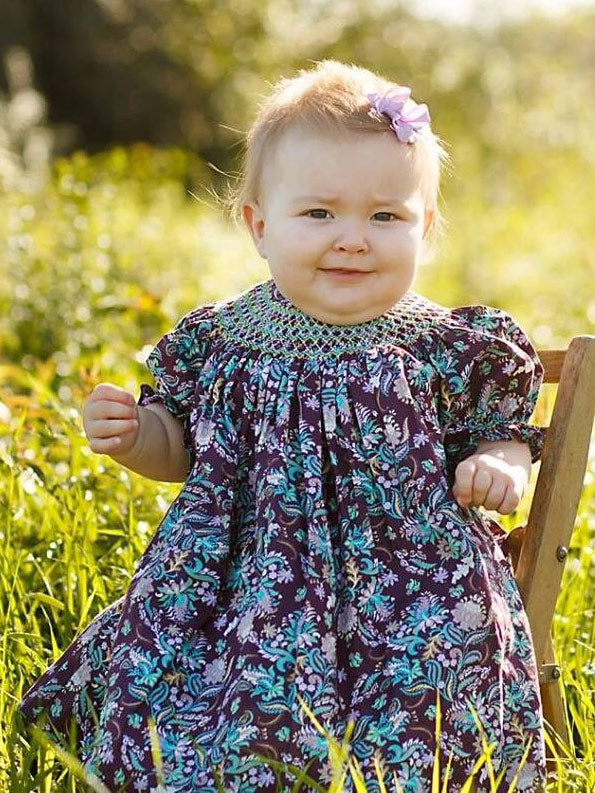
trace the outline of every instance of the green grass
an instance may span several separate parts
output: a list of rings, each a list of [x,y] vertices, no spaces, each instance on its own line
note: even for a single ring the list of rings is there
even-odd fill
[[[127,591],[136,563],[180,486],[144,480],[89,450],[82,431],[80,412],[85,398],[101,379],[138,393],[138,384],[149,378],[141,360],[149,347],[191,306],[237,293],[269,275],[244,236],[199,203],[189,200],[186,185],[205,183],[204,166],[188,153],[136,146],[89,156],[82,153],[53,163],[52,180],[39,192],[0,193],[0,257],[6,269],[0,282],[0,348],[6,361],[0,371],[0,793],[68,793],[92,789],[77,770],[42,740],[34,740],[18,717],[17,704],[25,690],[99,612]],[[438,266],[423,268],[416,289],[447,306],[476,300],[503,307],[527,325],[538,347],[561,345],[585,329],[587,307],[580,289],[560,290],[552,276],[564,260],[566,284],[583,283],[591,232],[581,194],[573,207],[583,213],[585,233],[576,237],[583,253],[570,256],[542,231],[556,226],[543,221],[544,206],[522,201],[522,211],[531,211],[532,225],[518,206],[503,204],[499,211],[513,214],[494,223],[494,213],[457,188],[453,195],[451,232]],[[554,621],[554,642],[573,725],[573,746],[548,746],[561,757],[547,793],[595,791],[595,633],[595,464],[590,461]],[[487,224],[484,249],[474,241],[473,256],[468,256],[469,229],[479,223]],[[527,498],[516,514],[499,518],[506,529],[525,522]],[[515,257],[526,243],[532,259],[516,267]],[[334,752],[347,764],[340,773],[357,774],[356,763],[349,764],[336,746]],[[471,280],[476,286],[462,299],[459,290]],[[568,200],[575,195],[577,180],[569,178]],[[549,407],[535,422],[548,424]],[[522,230],[522,241],[509,236],[512,229]],[[386,778],[387,790],[395,791],[394,780]],[[29,774],[36,759],[36,779]]]
[[[22,694],[92,618],[127,589],[137,560],[179,486],[153,482],[129,473],[104,456],[91,453],[83,436],[80,415],[52,390],[52,365],[40,366],[34,375],[14,365],[0,366],[0,627],[0,790],[15,793],[72,793],[84,790],[102,790],[91,780],[83,781],[82,770],[60,750],[51,747],[44,735],[32,736],[24,726],[16,706]],[[574,791],[585,793],[595,790],[593,682],[595,678],[593,614],[595,605],[594,568],[595,535],[594,518],[595,485],[592,462],[588,471],[554,622],[554,642],[561,664],[576,746],[564,747],[548,739],[549,755],[559,755],[556,777],[549,782],[548,793]],[[330,756],[336,759],[337,776],[329,790],[338,791],[346,774],[350,774],[358,791],[364,790],[356,760],[347,756],[348,730],[343,745],[328,737]],[[510,528],[523,520],[522,513],[502,517],[502,523]],[[295,791],[306,781],[305,771],[296,769]],[[384,778],[387,791],[398,791],[394,779]],[[72,404],[82,404],[83,393],[72,393]],[[432,793],[443,793],[437,772]],[[30,774],[34,757],[38,765],[35,778]],[[486,754],[478,763],[489,761]]]

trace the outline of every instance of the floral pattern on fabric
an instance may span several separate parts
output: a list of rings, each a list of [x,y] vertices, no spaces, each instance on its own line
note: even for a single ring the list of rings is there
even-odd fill
[[[79,757],[112,790],[153,792],[158,788],[147,725],[152,718],[160,745],[166,793],[215,793],[217,769],[226,791],[276,791],[276,775],[255,754],[303,768],[323,786],[332,775],[324,741],[299,706],[298,694],[330,732],[340,740],[350,719],[357,722],[350,743],[370,791],[379,791],[373,757],[382,758],[389,787],[395,774],[404,793],[429,793],[432,782],[437,693],[442,711],[440,768],[453,756],[448,793],[459,793],[483,747],[470,707],[474,708],[490,745],[496,775],[504,771],[502,790],[508,789],[528,745],[529,749],[516,789],[528,793],[544,790],[545,768],[542,710],[530,630],[499,524],[478,508],[461,508],[453,498],[449,476],[456,461],[471,453],[479,438],[526,438],[538,460],[546,430],[528,425],[542,377],[541,365],[525,334],[507,313],[482,305],[448,309],[410,292],[381,318],[354,326],[330,326],[300,312],[269,280],[232,299],[195,309],[159,342],[148,360],[156,388],[143,384],[139,404],[160,401],[183,421],[192,464],[187,479],[143,553],[126,594],[96,617],[22,698],[21,711],[30,722],[42,716],[49,735],[65,736],[71,719],[75,720]],[[478,777],[478,793],[491,790],[484,766]],[[295,774],[279,775],[282,790],[291,790]]]
[[[517,440],[529,444],[533,463],[538,460],[543,449],[547,428],[530,425],[529,420],[533,412],[543,377],[543,368],[532,346],[524,333],[506,312],[484,306],[465,306],[451,310],[453,323],[460,321],[460,328],[451,325],[437,344],[433,359],[442,378],[439,420],[445,428],[444,444],[449,461],[449,469],[453,472],[457,464],[475,451],[479,440]]]
[[[142,383],[138,403],[144,405],[155,403],[163,404],[170,413],[183,421],[184,443],[189,459],[189,465],[193,463],[195,454],[194,441],[190,425],[190,415],[194,405],[194,396],[197,375],[203,364],[208,343],[208,332],[213,326],[212,304],[194,309],[180,320],[172,331],[164,335],[151,352],[146,361],[146,365],[154,376],[157,389]]]

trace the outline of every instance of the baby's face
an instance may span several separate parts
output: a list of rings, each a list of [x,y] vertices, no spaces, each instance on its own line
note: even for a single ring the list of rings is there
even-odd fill
[[[424,233],[432,215],[426,210],[414,167],[405,150],[406,144],[399,143],[391,130],[384,134],[349,132],[335,136],[292,129],[282,137],[264,170],[262,195],[258,204],[244,206],[244,217],[260,254],[267,259],[271,274],[282,294],[301,310],[323,322],[342,325],[364,322],[385,312],[403,296],[414,280]]]

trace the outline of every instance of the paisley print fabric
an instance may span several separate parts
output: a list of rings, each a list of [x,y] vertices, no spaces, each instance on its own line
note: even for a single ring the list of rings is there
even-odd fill
[[[405,793],[430,793],[438,696],[441,710],[440,767],[452,758],[448,791],[458,793],[483,749],[474,709],[504,791],[518,772],[517,790],[528,793],[544,789],[545,759],[541,702],[529,625],[513,574],[504,529],[481,508],[460,508],[451,491],[456,463],[473,453],[480,439],[520,439],[529,444],[534,462],[540,457],[547,428],[529,425],[543,375],[539,359],[523,331],[508,313],[482,304],[449,309],[410,291],[383,316],[354,326],[329,326],[299,311],[269,279],[230,299],[195,308],[156,344],[147,361],[156,384],[142,384],[139,405],[160,402],[183,423],[189,475],[144,552],[126,594],[96,617],[23,697],[20,709],[29,722],[41,718],[52,737],[64,736],[75,722],[78,756],[112,790],[178,793],[215,793],[218,775],[226,791],[290,790],[301,767],[325,789],[332,778],[326,743],[300,705],[300,697],[328,731],[340,741],[350,720],[356,723],[349,743],[370,791],[379,791],[373,759],[380,758],[390,790],[395,775]],[[164,778],[157,778],[149,728],[158,741]],[[264,763],[257,754],[294,767],[285,772]],[[478,777],[477,791],[490,791],[485,765]]]

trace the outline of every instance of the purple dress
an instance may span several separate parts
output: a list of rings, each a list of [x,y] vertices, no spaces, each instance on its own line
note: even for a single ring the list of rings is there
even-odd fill
[[[458,793],[483,748],[471,705],[491,747],[496,778],[502,770],[507,791],[527,746],[529,751],[515,788],[522,793],[543,791],[546,773],[542,709],[529,625],[514,577],[504,530],[483,509],[459,507],[451,491],[456,464],[474,451],[480,439],[520,439],[530,444],[533,462],[539,458],[547,428],[528,425],[544,373],[526,334],[505,311],[478,304],[449,309],[411,291],[383,315],[367,322],[344,326],[323,323],[298,310],[269,279],[234,297],[194,309],[160,340],[147,360],[157,388],[142,384],[139,405],[160,401],[183,422],[191,472],[146,549],[125,595],[98,615],[22,698],[21,711],[29,722],[41,716],[51,737],[63,736],[74,719],[79,757],[111,790],[175,793],[216,793],[218,776],[227,792],[290,790],[301,767],[324,789],[331,780],[327,744],[300,706],[300,697],[326,729],[340,741],[350,720],[356,720],[349,744],[370,792],[379,790],[373,760],[381,758],[386,786],[393,791],[395,775],[405,793],[430,793],[432,781],[438,694],[441,708],[440,775],[452,757],[448,793]],[[159,740],[163,779],[156,778],[148,723]],[[264,763],[256,754],[294,766],[293,774]],[[484,764],[477,791],[490,791]],[[343,790],[354,790],[349,774]]]

